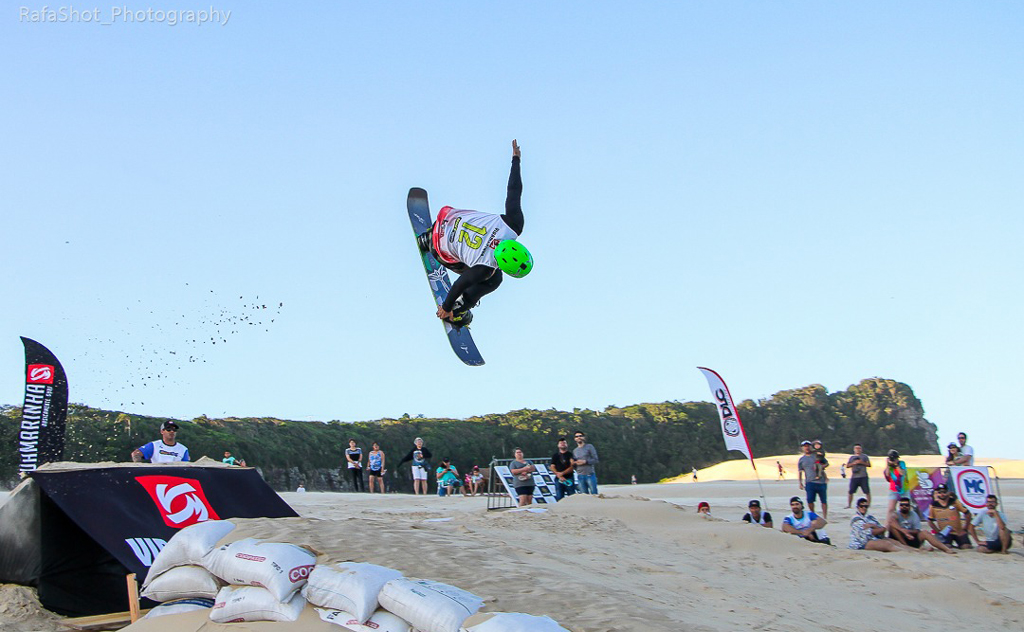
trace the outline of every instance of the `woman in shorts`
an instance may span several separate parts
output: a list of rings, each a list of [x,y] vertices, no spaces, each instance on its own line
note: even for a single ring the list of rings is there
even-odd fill
[[[533,474],[536,470],[535,466],[530,462],[525,460],[523,452],[519,447],[514,450],[514,459],[509,465],[510,470],[513,477],[513,485],[519,501],[518,507],[526,507],[532,504],[532,498],[535,487],[533,480]]]
[[[375,484],[379,484],[380,493],[385,493],[384,476],[384,471],[385,455],[377,442],[372,442],[372,449],[368,455],[368,472],[369,492],[374,493]]]

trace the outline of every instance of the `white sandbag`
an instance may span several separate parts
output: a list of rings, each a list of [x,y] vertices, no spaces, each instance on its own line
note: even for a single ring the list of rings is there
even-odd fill
[[[279,601],[285,602],[306,583],[309,574],[315,566],[315,555],[306,549],[292,544],[265,542],[252,538],[246,538],[214,549],[204,559],[204,566],[212,573],[230,584],[264,587]]]
[[[331,566],[317,565],[310,574],[307,583],[302,589],[303,595],[312,605],[344,611],[353,615],[361,623],[369,619],[378,608],[378,596],[382,587],[390,580],[402,578],[403,574],[399,571],[381,566],[365,563],[346,562]]]
[[[320,617],[324,621],[338,625],[344,629],[353,632],[416,632],[409,623],[394,614],[382,609],[375,612],[369,619],[362,623],[351,613],[340,610],[328,608],[315,608]]]
[[[482,607],[483,601],[480,597],[456,587],[434,581],[404,578],[389,581],[382,589],[378,597],[379,602],[382,607],[408,621],[415,628],[424,632],[457,632],[464,621]]]
[[[162,573],[145,586],[140,596],[159,602],[164,602],[193,597],[214,599],[223,585],[221,581],[207,570],[200,566],[189,565],[174,567]]]
[[[570,632],[550,618],[520,613],[480,613],[469,617],[463,624],[460,632]]]
[[[297,620],[307,601],[297,592],[287,601],[283,603],[277,600],[267,589],[254,586],[225,586],[218,594],[210,613],[210,620],[219,623],[265,621],[291,622]]]
[[[234,523],[226,520],[211,520],[194,524],[179,531],[170,539],[154,560],[146,576],[144,588],[154,579],[171,568],[179,566],[192,565],[201,565],[204,557],[216,546],[217,542],[235,528]]]
[[[161,616],[186,613],[198,610],[209,610],[214,604],[214,599],[210,598],[190,598],[166,602],[151,609],[143,618],[148,619],[156,618]]]

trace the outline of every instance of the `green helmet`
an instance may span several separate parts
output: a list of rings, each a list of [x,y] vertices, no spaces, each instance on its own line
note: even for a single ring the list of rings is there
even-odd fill
[[[495,250],[495,257],[499,268],[506,273],[515,278],[521,278],[525,276],[533,269],[533,257],[525,247],[517,241],[512,239],[505,239],[500,242]]]

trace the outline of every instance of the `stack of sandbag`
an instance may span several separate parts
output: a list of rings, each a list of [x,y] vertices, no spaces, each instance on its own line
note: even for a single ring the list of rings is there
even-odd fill
[[[316,556],[310,550],[291,544],[266,542],[253,538],[247,538],[215,548],[202,560],[205,568],[228,584],[217,593],[210,615],[211,620],[220,623],[250,621],[296,621],[307,601],[299,594],[315,564]]]
[[[143,618],[148,619],[158,618],[162,616],[180,614],[200,610],[209,610],[214,604],[214,599],[210,598],[185,598],[162,603],[150,610]]]
[[[481,613],[469,617],[462,625],[461,632],[570,632],[550,618],[518,613]]]
[[[366,623],[379,608],[378,596],[381,590],[389,581],[404,577],[400,571],[367,563],[346,562],[333,565],[319,565],[314,568],[302,590],[303,595],[309,603],[325,609],[340,611],[347,616],[347,620],[362,624]],[[343,615],[336,615],[332,620],[338,620]]]
[[[412,627],[423,632],[460,632],[460,627],[467,618],[477,612],[483,605],[483,599],[469,592],[453,586],[429,580],[400,578],[391,580],[384,585],[378,597],[379,603],[383,608],[409,622]]]
[[[173,536],[156,557],[147,574],[140,596],[159,602],[170,602],[184,600],[212,600],[217,594],[223,583],[203,566],[203,560],[215,547],[217,542],[236,527],[232,522],[219,520],[198,523],[181,530]]]

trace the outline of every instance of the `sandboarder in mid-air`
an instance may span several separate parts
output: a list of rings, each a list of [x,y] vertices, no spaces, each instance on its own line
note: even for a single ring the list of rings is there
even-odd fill
[[[460,275],[441,304],[437,307],[436,316],[457,327],[468,325],[472,319],[471,310],[481,297],[494,291],[502,282],[504,273],[517,278],[525,277],[533,268],[533,259],[528,250],[516,241],[523,231],[524,221],[521,204],[522,184],[520,169],[520,149],[516,141],[512,140],[512,163],[508,183],[504,214],[499,215],[469,210],[461,210],[446,206],[441,209],[431,227],[416,238],[422,252],[430,252],[443,266]]]

